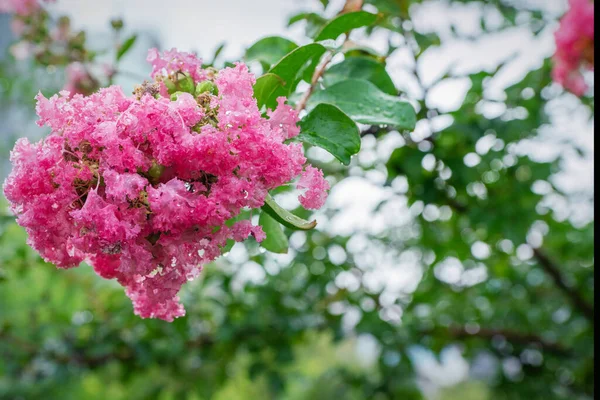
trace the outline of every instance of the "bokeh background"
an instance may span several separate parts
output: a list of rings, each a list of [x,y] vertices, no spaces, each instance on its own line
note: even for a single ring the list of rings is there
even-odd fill
[[[567,1],[492,0],[488,1],[370,0],[364,9],[387,14],[386,25],[352,32],[351,39],[378,52],[400,95],[413,103],[420,118],[413,133],[363,126],[362,150],[347,169],[322,150],[309,149],[310,160],[324,169],[333,187],[326,208],[314,214],[320,225],[312,232],[289,232],[291,250],[283,256],[267,253],[255,243],[239,244],[205,270],[199,279],[184,286],[181,296],[188,314],[172,323],[137,318],[120,285],[97,277],[88,265],[62,272],[43,262],[26,244],[26,233],[14,223],[3,198],[0,227],[0,399],[331,399],[589,399],[593,398],[594,198],[593,171],[594,160],[593,93],[577,98],[550,81],[554,36]],[[109,50],[116,39],[109,23],[114,17],[124,20],[123,35],[138,34],[137,42],[120,64],[115,81],[129,91],[151,71],[145,60],[147,48],[193,50],[219,67],[244,57],[245,49],[264,36],[280,35],[301,44],[320,19],[334,17],[344,1],[245,0],[191,1],[128,0],[118,1],[59,0],[47,8],[52,16],[69,15],[75,29],[85,29],[90,47]],[[65,69],[16,59],[10,50],[14,40],[8,14],[0,15],[0,179],[10,172],[9,152],[18,136],[40,139],[47,132],[35,124],[34,97],[38,90],[49,96],[64,86]],[[284,193],[277,200],[288,209],[300,207],[293,193]],[[311,12],[307,18],[288,26],[291,16]],[[250,64],[260,74],[260,63]],[[216,60],[213,54],[225,43]]]

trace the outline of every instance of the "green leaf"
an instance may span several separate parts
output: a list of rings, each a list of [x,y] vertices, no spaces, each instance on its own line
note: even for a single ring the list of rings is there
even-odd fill
[[[225,48],[226,44],[227,43],[223,42],[217,47],[214,53],[212,60],[209,65],[214,65],[219,56]]]
[[[278,87],[283,87],[286,82],[277,75],[272,73],[268,73],[258,78],[254,86],[254,97],[256,98],[259,109],[264,105],[265,105],[274,92]]]
[[[327,22],[327,19],[316,13],[308,13],[304,12],[294,16],[289,19],[288,23],[288,27],[296,23],[301,21],[306,20],[307,23],[306,28],[306,35],[310,37],[314,37],[322,28]]]
[[[274,253],[283,254],[287,254],[289,245],[288,239],[283,230],[280,223],[273,219],[269,214],[262,212],[259,219],[259,223],[266,235],[266,238],[260,243],[262,247]]]
[[[366,57],[347,57],[344,61],[329,68],[324,75],[324,82],[325,86],[331,86],[344,80],[354,78],[368,80],[374,84],[385,93],[392,95],[397,95],[397,90],[392,80],[386,71],[385,67],[382,63],[378,62],[372,58]]]
[[[313,145],[318,146],[328,151],[344,164],[349,165],[352,155],[356,154],[360,149],[361,143],[360,134],[356,123],[345,114],[338,108],[329,104],[319,104],[300,122],[301,132],[297,139]]]
[[[398,16],[405,14],[409,10],[407,10],[409,2],[403,2],[396,0],[365,0],[365,3],[374,5],[380,12],[387,13]]]
[[[116,58],[117,61],[119,61],[132,47],[135,43],[137,39],[137,35],[134,34],[125,40],[119,47],[117,51]]]
[[[350,41],[345,44],[342,48],[341,51],[345,54],[346,58],[351,57],[361,57],[370,58],[378,62],[385,62],[386,55],[380,54],[377,50],[365,45],[358,44]]]
[[[282,37],[273,36],[264,38],[258,41],[247,50],[245,56],[246,61],[259,61],[265,64],[269,67],[278,62],[283,57],[298,47],[296,43]]]
[[[268,72],[279,76],[287,85],[277,88],[265,102],[268,108],[272,108],[276,107],[276,99],[280,96],[288,96],[295,88],[298,82],[298,76],[302,73],[306,73],[305,65],[316,59],[321,57],[326,50],[324,46],[316,43],[312,43],[295,49],[280,60],[276,65],[271,68]]]
[[[317,224],[316,220],[311,222],[300,218],[279,206],[271,196],[267,195],[265,199],[265,203],[262,208],[262,209],[278,222],[291,229],[298,230],[309,230],[314,228]]]
[[[326,89],[315,93],[311,96],[307,105],[307,109],[311,109],[322,103],[334,104],[355,121],[360,123],[372,125],[389,125],[401,129],[414,129],[416,122],[415,111],[411,105],[395,96],[391,96],[382,92],[371,82],[358,79],[348,79]]]
[[[350,31],[353,29],[373,24],[377,19],[377,15],[364,11],[357,11],[343,14],[330,21],[327,25],[324,26],[315,39],[315,41],[318,41],[330,39],[335,39],[342,34]]]

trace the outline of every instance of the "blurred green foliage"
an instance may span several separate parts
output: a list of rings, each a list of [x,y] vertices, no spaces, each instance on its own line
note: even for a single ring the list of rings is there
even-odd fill
[[[354,159],[350,169],[340,167],[339,161],[320,162],[333,181],[377,171],[386,175],[382,188],[394,192],[373,209],[373,219],[383,214],[389,227],[346,235],[331,235],[325,227],[344,211],[331,207],[324,212],[320,229],[304,233],[285,230],[290,239],[290,255],[267,254],[254,243],[236,245],[231,254],[206,267],[198,280],[188,284],[181,294],[188,314],[172,323],[137,318],[119,284],[98,278],[88,265],[62,272],[43,262],[26,244],[26,235],[5,212],[0,227],[0,398],[5,399],[298,399],[420,399],[435,396],[440,399],[592,399],[594,390],[593,289],[594,244],[593,221],[581,226],[559,217],[542,204],[549,195],[565,197],[550,178],[561,169],[559,161],[537,162],[512,150],[521,140],[537,136],[541,127],[550,123],[548,103],[566,95],[551,85],[549,59],[505,90],[504,111],[498,117],[485,118],[480,107],[489,100],[484,90],[501,69],[469,73],[470,87],[460,108],[446,114],[429,106],[424,97],[413,99],[421,123],[445,114],[451,122],[444,128],[418,140],[409,133],[380,126],[363,127],[363,152],[388,147],[386,139],[395,134],[404,140],[388,156],[367,164]],[[368,0],[381,14],[369,33],[401,34],[406,41],[388,53],[409,48],[417,61],[431,47],[444,45],[436,33],[414,31],[404,23],[423,2],[406,0]],[[347,78],[367,79],[390,94],[393,81],[381,73],[387,59],[372,49],[350,49],[344,62],[331,67],[318,91]],[[537,34],[550,19],[540,10],[524,10],[516,2],[482,1],[502,16],[501,26],[488,30],[482,20],[484,34],[524,24]],[[443,362],[445,350],[456,348],[468,364],[468,376],[446,384],[435,382],[423,369],[422,349],[441,365],[459,368]],[[393,291],[372,282],[387,257],[391,257],[395,276],[409,273],[403,266],[407,259],[418,268],[418,285]],[[11,81],[0,94],[0,104],[31,106],[32,81],[24,78],[21,83]],[[247,57],[261,61],[264,71],[277,62],[263,46],[285,43],[291,51],[296,45],[284,39],[270,38]],[[322,14],[304,13],[290,18],[290,23],[306,20],[307,35],[315,37],[328,22]],[[403,201],[411,212],[407,221],[394,221],[385,213]],[[11,79],[16,68],[6,61],[0,65],[0,84]],[[579,103],[593,112],[593,96]],[[426,94],[427,90],[416,71],[411,71]],[[449,72],[436,83],[456,78]],[[537,184],[549,188],[544,192],[534,189]]]

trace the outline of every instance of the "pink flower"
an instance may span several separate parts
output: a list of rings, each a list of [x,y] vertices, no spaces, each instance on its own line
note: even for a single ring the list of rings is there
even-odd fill
[[[10,52],[16,60],[21,61],[26,59],[34,53],[35,47],[32,43],[22,40],[10,46]]]
[[[49,127],[52,133],[42,141],[33,145],[24,138],[18,141],[11,154],[13,169],[4,185],[4,191],[19,224],[27,229],[30,244],[47,260],[62,268],[75,267],[85,259],[102,278],[118,280],[131,299],[137,315],[170,321],[185,314],[177,294],[184,283],[198,276],[204,265],[218,257],[229,239],[242,242],[252,234],[259,242],[266,236],[261,228],[246,220],[228,223],[244,209],[262,207],[269,190],[290,182],[301,174],[298,187],[306,190],[300,201],[309,209],[323,206],[329,186],[321,171],[307,165],[300,143],[285,144],[285,140],[298,135],[298,114],[280,98],[278,107],[264,118],[257,106],[252,87],[255,78],[243,63],[210,74],[201,69],[201,62],[193,55],[172,50],[163,54],[151,49],[149,59],[154,67],[155,82],[141,85],[132,96],[126,96],[118,86],[110,86],[88,96],[64,91],[48,99],[39,94],[37,100],[38,125]],[[199,93],[181,93],[174,97],[160,95],[162,78],[179,71],[190,75],[195,85],[209,79],[219,91]],[[75,63],[68,71],[74,82],[85,78],[85,70]]]
[[[277,98],[278,106],[275,111],[268,110],[269,121],[273,130],[281,135],[285,140],[295,137],[300,133],[300,129],[297,125],[298,119],[298,112],[293,108],[285,104],[286,98],[284,97]]]
[[[555,34],[556,45],[557,49],[554,58],[554,68],[551,74],[554,80],[578,96],[582,96],[587,89],[581,70],[583,68],[593,70],[594,66],[594,4],[589,0],[569,0],[570,8],[561,20],[559,28]]]
[[[299,181],[297,184],[297,189],[307,189],[305,193],[299,197],[300,202],[306,209],[318,209],[323,206],[327,198],[327,192],[330,188],[329,184],[325,179],[322,171],[311,166],[306,166],[305,170],[302,173]]]
[[[193,53],[181,52],[173,48],[172,50],[165,51],[161,54],[156,48],[151,48],[148,53],[147,60],[153,67],[151,75],[154,78],[158,76],[168,76],[180,72],[189,73],[195,82],[202,80],[204,74],[201,68],[202,60],[200,59]]]

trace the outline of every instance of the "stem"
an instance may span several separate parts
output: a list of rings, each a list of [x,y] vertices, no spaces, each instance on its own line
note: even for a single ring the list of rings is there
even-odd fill
[[[321,63],[316,69],[312,76],[310,86],[299,101],[295,110],[299,112],[304,110],[309,99],[316,87],[320,78],[321,78],[332,59],[335,52],[329,51]],[[363,0],[346,0],[344,7],[337,15],[352,11],[357,11],[361,9],[363,4]],[[342,46],[343,48],[349,38],[349,33],[348,32]]]
[[[329,51],[320,65],[317,68],[313,74],[310,86],[299,101],[296,107],[296,111],[300,112],[306,108],[306,105],[316,86],[319,80],[322,76],[333,57],[333,52]]]
[[[359,11],[361,10],[364,2],[363,0],[347,0],[343,8],[340,12],[339,14],[343,14],[343,13]]]

